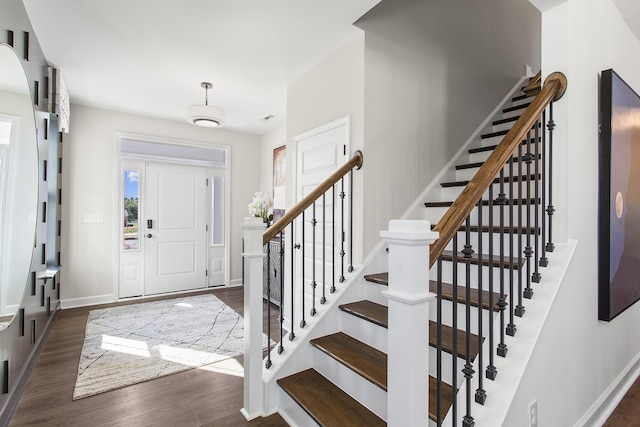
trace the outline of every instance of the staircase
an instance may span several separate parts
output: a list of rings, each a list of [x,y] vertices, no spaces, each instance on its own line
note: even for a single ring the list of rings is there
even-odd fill
[[[487,397],[482,385],[484,380],[497,380],[497,356],[506,357],[508,352],[503,335],[516,335],[515,318],[525,314],[524,299],[533,297],[532,282],[541,281],[539,267],[549,263],[543,249],[554,250],[545,239],[544,221],[538,218],[545,208],[548,215],[553,215],[540,192],[543,157],[542,134],[543,124],[536,122],[498,176],[494,178],[476,208],[462,225],[455,227],[453,239],[436,259],[431,259],[429,290],[438,297],[430,306],[429,339],[429,425],[473,425],[471,406],[484,404]],[[307,420],[299,414],[286,417],[297,424],[329,426],[387,425],[387,347],[388,309],[381,294],[389,285],[389,273],[363,274],[364,298],[339,304],[339,330],[309,340],[311,367],[278,379],[277,383],[284,393],[280,394],[280,408],[299,408],[308,416]],[[432,199],[424,203],[424,216],[438,230],[440,220],[535,97],[541,87],[533,83],[527,86],[527,94],[514,96],[493,121],[491,127],[460,156],[452,172],[440,184],[440,190],[431,192]],[[463,251],[457,241],[463,241]],[[536,224],[531,224],[535,214]]]

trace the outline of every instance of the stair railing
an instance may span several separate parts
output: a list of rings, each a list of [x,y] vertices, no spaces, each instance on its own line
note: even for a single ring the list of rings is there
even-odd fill
[[[524,316],[523,298],[533,298],[532,284],[542,280],[539,268],[549,265],[546,253],[553,251],[552,220],[555,209],[552,203],[552,154],[554,122],[553,117],[553,103],[561,98],[566,90],[567,80],[563,73],[553,73],[547,77],[540,91],[433,229],[440,237],[430,246],[429,255],[430,268],[436,264],[437,271],[435,283],[437,318],[442,319],[443,259],[452,262],[452,270],[449,275],[452,282],[452,328],[461,332],[453,334],[450,396],[443,396],[442,351],[443,323],[438,321],[436,329],[437,385],[436,400],[436,425],[442,425],[446,416],[453,426],[459,425],[459,413],[464,412],[461,418],[463,427],[473,426],[472,401],[483,405],[488,396],[483,386],[484,378],[494,380],[498,373],[494,356],[506,357],[508,351],[504,335],[515,336],[517,329],[515,318]],[[472,286],[472,263],[478,263],[477,284]],[[526,96],[534,96],[535,78],[525,89]],[[488,233],[488,254],[483,254],[483,233]],[[459,372],[464,375],[465,389],[458,390]],[[489,340],[488,354],[484,354],[483,345],[485,338]],[[458,408],[458,391],[465,394],[459,401],[464,403],[463,408]],[[472,298],[477,306],[477,320],[472,313]],[[477,244],[475,250],[472,244],[472,234],[477,233]],[[494,322],[499,322],[499,333],[494,338]],[[484,375],[475,375],[474,367],[485,370]],[[488,213],[487,226],[483,222],[483,208]],[[458,359],[465,361],[461,370],[457,367]],[[452,401],[449,411],[444,405],[443,401]],[[498,196],[494,198],[494,187],[497,183]],[[484,318],[482,307],[490,314]],[[443,254],[447,246],[452,253]],[[489,267],[485,276],[482,266]],[[499,242],[494,249],[494,237]],[[499,313],[495,320],[494,311]]]
[[[327,302],[327,295],[336,292],[336,282],[341,283],[345,281],[345,270],[353,272],[353,171],[361,168],[363,164],[363,153],[358,150],[353,156],[270,227],[264,230],[264,224],[251,219],[245,221],[243,279],[245,291],[245,388],[243,413],[248,420],[262,415],[262,372],[260,366],[264,360],[264,367],[268,370],[272,365],[270,346],[275,341],[272,336],[277,335],[277,354],[285,352],[285,317],[289,316],[288,341],[294,341],[297,330],[307,326],[307,315],[315,316],[319,307]],[[263,328],[269,347],[264,358],[260,345]],[[289,269],[291,278],[289,289],[285,289],[285,268]],[[285,260],[285,243],[290,245],[288,260]],[[274,286],[280,301],[272,300]],[[277,319],[276,332],[272,326],[272,316]],[[295,262],[297,250],[301,256],[299,265]],[[263,233],[259,242],[256,236],[262,229]],[[305,245],[305,238],[311,241]],[[301,320],[296,324],[298,314]],[[258,326],[255,319],[261,320]],[[247,331],[247,324],[252,330]],[[263,249],[259,250],[260,243]]]

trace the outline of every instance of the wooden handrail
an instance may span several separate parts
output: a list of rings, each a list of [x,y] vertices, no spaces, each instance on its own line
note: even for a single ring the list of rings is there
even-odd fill
[[[273,238],[282,231],[296,218],[306,209],[310,206],[343,177],[354,168],[359,169],[363,166],[363,153],[358,149],[351,158],[302,200],[299,202],[272,226],[265,231],[263,235],[263,245],[265,245]]]
[[[557,72],[547,76],[542,89],[509,131],[498,146],[484,163],[434,228],[433,231],[439,232],[439,238],[430,247],[430,268],[437,261],[445,247],[455,234],[464,221],[470,214],[502,168],[511,157],[514,152],[550,102],[559,100],[566,90],[567,80],[564,74]]]

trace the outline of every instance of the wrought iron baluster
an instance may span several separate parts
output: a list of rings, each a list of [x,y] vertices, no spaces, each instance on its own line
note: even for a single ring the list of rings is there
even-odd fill
[[[555,128],[555,123],[553,119],[553,101],[549,105],[549,121],[547,125],[549,135],[548,138],[549,143],[548,154],[549,159],[548,174],[549,181],[548,186],[548,200],[549,204],[546,210],[548,217],[548,241],[546,245],[546,252],[553,252],[555,248],[555,244],[553,243],[552,232],[552,218],[555,211],[552,201],[552,192],[553,186],[552,182],[553,172],[553,131]]]
[[[322,296],[320,301],[321,305],[326,303],[326,191],[322,197]]]
[[[437,289],[436,302],[437,306],[436,311],[437,322],[436,343],[436,357],[437,361],[436,374],[436,425],[441,427],[442,421],[442,267],[442,256],[440,256],[437,261]]]
[[[477,336],[478,340],[478,363],[477,365],[481,371],[483,365],[483,354],[482,350],[483,334],[483,314],[484,312],[483,297],[483,220],[482,212],[483,206],[483,201],[482,199],[477,203],[478,221],[478,228],[477,232],[478,244],[478,305],[478,332]],[[486,398],[486,392],[483,387],[483,374],[478,374],[478,387],[475,393],[475,402],[484,405]],[[490,315],[493,313],[489,310]]]
[[[489,305],[488,328],[489,350],[489,364],[486,369],[485,374],[488,379],[493,380],[497,377],[497,369],[494,363],[494,294],[493,292],[494,288],[493,277],[494,279],[494,247],[493,237],[494,229],[493,219],[494,215],[493,211],[494,207],[493,190],[493,185],[489,185],[488,202],[488,225],[489,237],[488,241],[489,247],[489,257],[488,261],[489,265],[488,276]]]
[[[539,199],[539,165],[540,161],[539,156],[539,129],[540,121],[538,120],[535,125],[534,156],[535,161],[534,164],[534,194],[535,200],[534,207],[535,205],[534,214],[534,229],[533,233],[534,237],[534,264],[533,262],[534,271],[532,277],[532,281],[535,283],[539,283],[541,279],[541,275],[539,271],[538,261],[539,259],[539,239],[538,235],[539,225],[539,212],[541,207]]]
[[[266,310],[263,312],[266,313],[267,327],[267,356],[265,366],[268,370],[272,365],[271,356],[270,358],[271,350],[270,346],[271,340],[271,315],[270,317],[271,309],[270,297],[271,295],[271,272],[270,259],[271,245],[269,241],[266,245],[267,249],[266,259],[267,283],[267,295]]]
[[[531,162],[533,161],[533,157],[530,146],[532,130],[529,131],[527,135],[526,152],[524,159],[526,166],[526,196],[527,200],[525,213],[526,219],[526,245],[523,252],[526,259],[526,287],[522,295],[527,299],[531,299],[534,293],[531,287],[531,257],[533,253],[531,245],[531,213],[530,192],[531,182],[530,178],[531,174]]]
[[[289,333],[289,340],[292,341],[295,339],[295,331],[294,333],[295,325],[295,318],[295,306],[294,289],[295,285],[294,256],[294,249],[296,245],[294,243],[294,227],[295,221],[292,221],[290,225],[291,225],[290,234],[290,271],[291,275],[290,284],[291,292],[290,290],[291,320],[291,330]],[[283,295],[282,300],[283,304],[285,299]]]
[[[456,397],[457,391],[457,377],[458,373],[457,360],[457,349],[458,311],[457,309],[458,301],[458,238],[456,232],[452,240],[452,264],[453,268],[452,273],[452,327],[453,331],[452,340],[452,393],[451,399],[452,403],[451,409],[452,417],[452,425],[457,425],[457,401]]]
[[[522,274],[523,268],[523,258],[521,254],[523,249],[523,243],[522,236],[524,231],[525,231],[523,226],[522,203],[518,203],[518,234],[517,238],[518,242],[517,249],[519,269],[518,270],[518,303],[515,309],[516,316],[522,317],[525,312],[525,308],[523,304],[522,293],[523,295],[523,278]],[[523,171],[522,160],[522,142],[518,147],[518,174],[519,178],[518,183],[518,193],[520,198],[522,199],[523,189],[523,180],[525,179]]]
[[[474,372],[470,354],[471,322],[471,307],[470,303],[471,297],[471,257],[474,252],[470,240],[470,218],[467,217],[465,223],[465,244],[462,253],[465,259],[465,280],[466,278],[465,288],[465,364],[462,370],[466,381],[466,413],[463,418],[463,426],[470,427],[474,426],[474,420],[471,414],[472,379]],[[453,357],[456,358],[458,353],[457,347],[453,347]],[[457,331],[454,328],[454,337]]]
[[[350,206],[349,209],[349,216],[350,220],[349,231],[349,263],[348,272],[353,272],[354,269],[353,264],[353,168],[350,172],[349,183],[350,188],[349,201]]]
[[[284,235],[284,231],[279,232],[279,243],[280,277],[280,298],[279,313],[280,343],[278,350],[278,354],[282,354],[284,350],[283,342],[284,340],[284,331],[283,327],[284,317],[284,276],[285,262]]]
[[[504,192],[504,165],[499,173],[499,180],[500,192],[495,204],[499,206],[499,233],[500,237],[499,250],[500,250],[499,257],[500,283],[500,292],[498,300],[498,304],[500,319],[500,342],[497,347],[497,354],[500,356],[505,357],[507,352],[507,346],[505,342],[505,331],[506,327],[505,323],[505,310],[507,305],[505,295],[505,287],[504,278],[505,262],[504,257],[505,253],[504,244],[504,206],[509,203]]]
[[[345,212],[344,200],[345,196],[344,187],[344,176],[341,180],[341,190],[340,194],[341,202],[341,249],[340,253],[341,261],[341,275],[339,281],[341,283],[345,281],[344,271],[345,259],[345,255],[346,255],[344,246],[345,240],[345,220],[344,216]]]
[[[313,316],[317,313],[316,308],[316,289],[317,285],[316,278],[316,227],[317,223],[316,214],[316,203],[314,202],[312,206],[312,215],[313,217],[311,222],[312,228],[312,279],[311,283],[312,293],[312,307],[310,313],[311,316]]]
[[[330,293],[334,293],[336,291],[335,282],[336,275],[335,262],[336,245],[335,242],[336,232],[335,225],[336,212],[335,214],[336,196],[335,192],[336,188],[334,183],[331,190],[332,192],[332,253],[332,285],[330,289]]]
[[[507,324],[506,331],[507,335],[514,336],[517,330],[514,319],[514,311],[515,307],[514,300],[514,252],[513,254],[514,217],[513,213],[514,209],[514,188],[513,157],[508,161],[509,169],[509,191],[510,195],[509,202],[509,230],[508,234],[509,238],[509,304],[509,323]],[[518,194],[518,205],[522,204],[522,198],[521,194]]]
[[[547,132],[543,129],[541,134],[542,138],[541,142],[542,146],[541,152],[542,152],[541,158],[542,172],[541,180],[542,194],[541,208],[543,211],[541,221],[541,230],[537,230],[541,236],[541,257],[538,264],[542,267],[547,267],[549,262],[546,256],[546,225],[547,219],[544,214],[546,206],[547,189],[546,185],[548,168],[547,167],[547,149],[546,144],[547,140],[546,135]],[[544,110],[542,114],[542,123],[546,124],[546,110]]]
[[[302,284],[301,288],[302,290],[301,300],[302,299],[301,305],[302,305],[301,315],[302,319],[301,318],[300,328],[304,328],[306,326],[305,313],[305,301],[306,297],[305,292],[305,253],[306,249],[305,238],[305,230],[306,226],[305,215],[305,211],[303,211],[301,217],[302,215],[302,237],[302,258],[301,262]]]

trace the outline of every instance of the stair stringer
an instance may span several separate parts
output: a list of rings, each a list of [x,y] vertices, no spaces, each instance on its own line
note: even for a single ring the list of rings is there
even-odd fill
[[[543,275],[542,281],[534,286],[534,295],[532,299],[526,301],[526,311],[521,321],[518,322],[516,335],[512,337],[507,335],[504,340],[509,350],[505,358],[496,356],[494,360],[498,373],[496,379],[492,381],[485,379],[483,385],[487,398],[484,405],[473,403],[471,414],[477,426],[499,426],[503,425],[515,395],[534,351],[536,344],[569,266],[577,245],[577,240],[571,240],[566,243],[557,243],[554,251],[547,254],[550,261],[549,265],[541,270]],[[463,416],[466,403],[466,382],[463,382],[457,395],[457,401],[459,418]],[[477,367],[477,358],[473,365],[474,371],[478,374],[484,375],[487,361],[485,356],[484,367]],[[500,330],[499,316],[494,323],[494,336],[499,338]],[[443,422],[444,426],[451,426],[450,411]],[[483,347],[484,354],[488,354],[488,341],[486,338]],[[477,387],[477,380],[473,380],[472,395]]]

